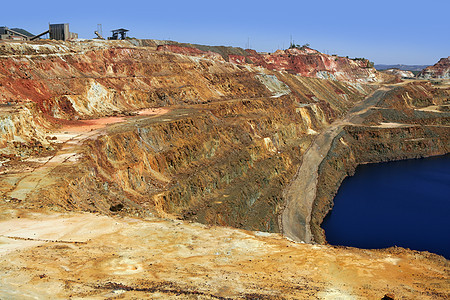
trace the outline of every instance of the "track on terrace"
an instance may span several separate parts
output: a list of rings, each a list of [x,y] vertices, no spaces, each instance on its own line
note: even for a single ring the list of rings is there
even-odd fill
[[[132,122],[143,117],[132,117],[127,119],[123,117],[106,117],[104,118],[85,121],[80,121],[79,124],[64,127],[58,132],[54,132],[54,135],[58,135],[61,142],[60,149],[50,156],[37,159],[30,160],[35,163],[32,167],[27,167],[19,172],[8,172],[1,177],[3,187],[0,191],[5,199],[11,199],[15,201],[24,201],[28,197],[29,193],[38,188],[52,183],[52,179],[49,175],[54,168],[67,162],[76,162],[80,155],[80,145],[86,140],[95,138],[105,133],[105,128],[114,124],[124,122]],[[167,113],[167,109],[146,109],[136,114],[150,118],[158,117]]]
[[[324,158],[330,150],[333,140],[343,129],[345,125],[359,124],[363,120],[361,116],[380,101],[391,87],[382,87],[372,93],[363,100],[358,103],[348,112],[344,118],[335,121],[324,131],[317,136],[309,148],[305,153],[300,167],[294,179],[283,192],[283,197],[285,201],[285,206],[280,218],[280,225],[283,235],[296,241],[301,241],[309,243],[314,241],[310,228],[311,214],[316,194],[318,178],[318,169]]]

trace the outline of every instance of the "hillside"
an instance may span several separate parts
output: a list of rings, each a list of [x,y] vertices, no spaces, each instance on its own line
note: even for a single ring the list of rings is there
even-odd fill
[[[24,29],[20,28],[11,28],[11,30],[13,30],[17,32],[21,33],[29,37],[31,37],[35,36],[35,35],[31,33]]]
[[[381,72],[383,72],[392,75],[402,78],[414,78],[415,76],[413,72],[412,71],[408,71],[397,69],[388,69]]]
[[[398,248],[367,250],[328,246],[320,224],[333,205],[333,196],[343,179],[354,171],[358,164],[445,154],[450,152],[449,122],[450,87],[423,81],[385,84],[398,81],[371,68],[367,61],[328,56],[311,49],[294,49],[265,54],[225,47],[189,47],[170,42],[132,40],[128,41],[20,42],[0,42],[0,273],[0,298],[14,298],[17,294],[37,298],[90,298],[231,299],[380,298],[389,293],[393,298],[448,298],[449,263],[445,258],[430,253]]]
[[[247,64],[261,66],[269,70],[282,71],[307,77],[366,83],[375,82],[382,82],[386,80],[390,80],[389,76],[384,76],[376,71],[373,67],[371,62],[366,59],[350,59],[347,57],[342,57],[324,54],[316,50],[307,47],[282,50],[278,50],[272,54],[264,53],[259,53],[253,50],[228,47],[211,47],[186,44],[165,44],[157,46],[159,51],[164,51],[185,54],[195,54],[200,56],[211,55],[211,53],[217,53],[225,60],[237,64],[245,65]]]
[[[442,79],[450,79],[450,56],[446,58],[441,58],[435,65],[431,66],[428,67],[421,72],[418,76],[418,78],[427,79],[433,78]]]

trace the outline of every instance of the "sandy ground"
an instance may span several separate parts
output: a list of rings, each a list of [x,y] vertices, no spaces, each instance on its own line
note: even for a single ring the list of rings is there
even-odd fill
[[[118,218],[79,213],[63,214],[11,210],[2,210],[0,217],[0,299],[105,299],[123,298],[128,299],[380,299],[389,292],[399,298],[416,299],[444,298],[449,296],[449,262],[438,256],[393,249],[384,252],[349,248],[337,248],[290,242],[278,234],[259,233],[223,227],[208,227],[204,225],[173,220]]]
[[[401,123],[385,122],[381,122],[380,125],[376,126],[373,127],[386,128],[395,128],[407,126],[412,126],[410,125]]]
[[[431,105],[433,106],[424,107],[426,108],[417,109],[415,110],[430,112],[435,112],[439,113],[443,112],[442,111],[438,109],[443,106],[437,105]]]
[[[87,120],[81,120],[73,124],[62,127],[56,134],[72,134],[89,132],[105,128],[108,125],[124,122],[128,120],[132,120],[134,117],[116,117],[106,117],[97,119]],[[148,108],[150,109],[145,109],[134,112],[136,115],[143,116],[157,116],[165,114],[170,110],[166,108]]]

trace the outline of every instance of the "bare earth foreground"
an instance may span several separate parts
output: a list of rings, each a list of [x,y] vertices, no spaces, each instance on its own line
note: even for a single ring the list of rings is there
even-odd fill
[[[222,227],[208,227],[204,225],[173,220],[117,218],[84,213],[52,214],[17,210],[2,210],[0,227],[0,299],[98,298],[207,299],[315,299],[380,299],[386,294],[395,295],[395,299],[435,299],[448,297],[449,286],[448,275],[448,261],[439,256],[393,248],[381,251],[350,248],[338,248],[290,242],[278,234],[260,233]]]

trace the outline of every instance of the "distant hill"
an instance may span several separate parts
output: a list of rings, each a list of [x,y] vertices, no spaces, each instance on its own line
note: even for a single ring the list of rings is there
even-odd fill
[[[374,67],[378,70],[397,69],[405,71],[412,71],[419,72],[429,66],[427,65],[405,65],[399,64],[395,65],[375,64]]]

